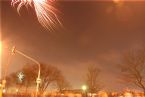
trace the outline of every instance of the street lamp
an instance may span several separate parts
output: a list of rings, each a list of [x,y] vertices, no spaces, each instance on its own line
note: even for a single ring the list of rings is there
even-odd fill
[[[86,91],[87,90],[87,86],[85,85],[83,85],[82,88],[83,91]]]
[[[36,81],[37,85],[36,88],[36,97],[37,97],[38,92],[39,90],[39,86],[41,82],[40,74],[41,70],[40,63],[31,57],[16,49],[15,45],[12,49],[12,53],[15,53],[13,54],[17,53],[32,61],[38,65],[39,69],[38,71],[38,75]]]
[[[9,59],[8,57],[7,65],[6,63],[5,68],[2,69],[4,69],[3,76],[4,74],[2,81],[1,82],[2,86],[1,86],[3,90],[5,90],[6,82],[6,77],[8,69],[9,63],[10,65],[11,59],[13,57],[10,57],[14,54],[12,53],[11,52]],[[0,40],[0,59],[2,54],[2,42]],[[0,60],[0,64],[1,63],[1,59]],[[1,66],[1,64],[0,65]],[[0,67],[0,68],[1,68],[1,67]]]
[[[1,56],[2,55],[2,42],[0,41],[0,69],[1,69],[1,60],[2,60],[2,56]],[[2,82],[0,82],[0,97],[2,97],[3,87],[4,86]],[[1,79],[1,72],[0,72],[0,79]],[[0,37],[1,38],[1,37]],[[1,71],[1,70],[0,70]]]
[[[85,97],[87,97],[87,87],[88,86],[84,85],[83,84],[82,89],[84,93]]]
[[[0,70],[2,67],[1,66],[2,54],[2,42],[0,40]],[[5,80],[2,80],[0,84],[0,88],[1,90],[0,91],[2,91],[2,89],[4,89],[6,82]],[[1,76],[1,71],[0,73],[0,78]]]

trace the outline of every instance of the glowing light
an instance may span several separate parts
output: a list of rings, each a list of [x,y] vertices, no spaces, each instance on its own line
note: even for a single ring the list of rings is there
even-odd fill
[[[62,93],[61,95],[63,96],[65,94]]]
[[[98,93],[99,97],[108,97],[108,96],[107,92],[103,91],[99,91]]]
[[[122,6],[124,1],[122,0],[113,0],[113,1],[116,5],[121,7]]]
[[[126,92],[124,93],[124,97],[133,97],[132,93]]]
[[[57,10],[52,6],[52,2],[56,1],[54,0],[12,0],[11,3],[12,7],[13,6],[17,5],[17,9],[18,13],[19,13],[22,6],[27,6],[25,7],[29,6],[33,7],[36,13],[37,18],[40,24],[44,27],[48,29],[52,29],[54,28],[56,24],[60,24],[61,26],[61,22],[59,20],[57,15],[56,14]]]
[[[20,74],[19,72],[17,76],[19,81],[22,82],[24,78],[24,76],[23,72],[20,72]]]
[[[87,86],[85,85],[83,85],[82,88],[82,90],[86,91],[87,90]]]
[[[118,3],[122,0],[113,0],[114,3]]]
[[[16,89],[16,92],[19,92],[19,89]]]
[[[0,97],[2,97],[2,90],[0,88]]]
[[[5,93],[6,91],[6,89],[3,89],[2,92]]]

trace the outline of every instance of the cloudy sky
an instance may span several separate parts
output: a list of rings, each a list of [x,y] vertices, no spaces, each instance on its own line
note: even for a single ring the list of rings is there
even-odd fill
[[[53,31],[49,31],[43,28],[38,22],[35,16],[34,10],[30,8],[27,9],[23,6],[20,12],[22,14],[20,15],[16,12],[16,8],[11,7],[9,1],[3,1],[1,4],[1,28],[3,47],[3,57],[2,64],[6,64],[8,59],[11,46],[15,45],[17,49],[34,58],[41,62],[54,65],[60,69],[71,84],[75,88],[80,88],[84,84],[85,76],[87,68],[90,64],[94,64],[101,69],[101,73],[99,77],[100,82],[103,84],[106,90],[120,90],[125,88],[126,86],[120,83],[118,79],[119,70],[117,66],[121,61],[121,55],[131,49],[140,47],[144,46],[145,38],[145,2],[125,2],[120,5],[118,5],[112,2],[90,1],[69,1],[65,0],[55,2],[53,6],[54,6],[59,10],[58,15],[63,25],[62,29],[58,24]],[[13,58],[8,72],[12,72],[21,68],[24,64],[29,63],[34,63],[17,54]]]

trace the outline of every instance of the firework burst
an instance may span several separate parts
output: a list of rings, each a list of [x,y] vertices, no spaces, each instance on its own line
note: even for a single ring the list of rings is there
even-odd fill
[[[37,18],[40,24],[44,27],[48,29],[52,29],[54,28],[56,24],[61,24],[61,22],[59,20],[57,14],[56,16],[57,9],[55,9],[52,5],[52,3],[55,1],[53,0],[12,0],[11,3],[12,6],[17,6],[17,10],[19,14],[20,12],[20,10],[22,6],[26,6],[26,7],[30,6],[34,8]]]

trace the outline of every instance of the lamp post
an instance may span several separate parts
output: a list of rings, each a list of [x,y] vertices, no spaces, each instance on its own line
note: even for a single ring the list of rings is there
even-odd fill
[[[88,86],[84,85],[82,87],[83,92],[85,96],[86,97],[87,97],[87,87]]]
[[[36,97],[37,97],[39,90],[39,86],[41,82],[40,74],[41,70],[41,68],[40,63],[31,57],[16,49],[15,45],[12,49],[12,53],[15,53],[13,54],[17,53],[32,61],[37,64],[39,68],[38,73],[38,75],[36,81],[37,84],[36,89]]]
[[[2,61],[1,63],[2,57],[2,44],[0,40],[0,68],[1,70],[1,65]],[[1,78],[1,71],[0,73],[0,80]]]
[[[6,81],[4,77],[4,81],[3,79],[0,83],[0,97],[2,97],[2,93],[5,89],[5,87]],[[0,40],[0,70],[2,67],[1,66],[2,54],[2,42]],[[0,78],[1,76],[1,71],[0,73]]]
[[[2,84],[0,82],[0,97],[2,97]]]

